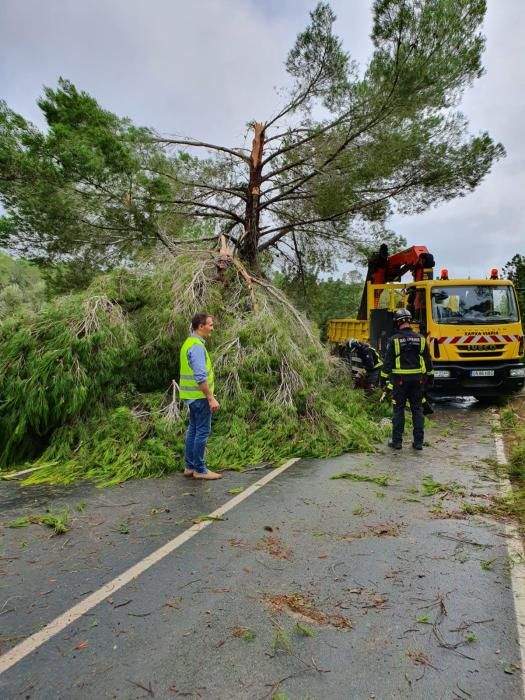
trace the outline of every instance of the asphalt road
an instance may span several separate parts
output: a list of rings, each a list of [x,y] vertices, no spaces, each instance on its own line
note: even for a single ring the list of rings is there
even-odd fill
[[[485,512],[500,487],[491,465],[496,456],[489,412],[469,404],[441,404],[427,439],[432,443],[420,454],[408,449],[396,454],[348,455],[333,459],[298,462],[208,527],[0,675],[1,699],[149,698],[334,700],[345,699],[517,700],[523,697],[519,639],[510,575],[524,564],[508,556],[505,524]],[[0,652],[5,653],[104,584],[231,498],[228,490],[248,486],[266,473],[262,470],[243,474],[227,473],[221,482],[199,483],[175,475],[166,480],[139,482],[99,491],[84,483],[70,488],[22,488],[16,483],[0,482],[1,519],[4,526],[21,516],[70,507],[72,525],[67,533],[55,538],[42,526],[0,529]],[[388,477],[387,483],[329,478],[344,471],[366,478]]]

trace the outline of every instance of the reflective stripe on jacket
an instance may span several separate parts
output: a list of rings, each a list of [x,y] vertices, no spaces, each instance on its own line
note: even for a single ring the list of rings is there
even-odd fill
[[[374,370],[379,368],[383,366],[383,361],[380,356],[376,349],[371,346],[370,345],[371,352],[372,350],[374,364],[373,367]]]
[[[180,395],[181,399],[189,400],[206,398],[204,392],[200,389],[188,360],[188,350],[196,344],[202,345],[206,358],[206,365],[207,381],[211,392],[214,393],[214,375],[210,358],[203,341],[199,337],[191,336],[186,339],[180,351]]]
[[[413,376],[429,375],[433,374],[432,362],[427,342],[425,338],[410,328],[406,328],[401,330],[391,338],[387,348],[384,365],[381,375],[386,378],[392,375],[397,376],[399,375],[408,377]]]
[[[354,349],[353,351],[362,362],[367,372],[372,372],[382,366],[383,362],[379,354],[375,348],[366,343],[358,343],[354,345]]]

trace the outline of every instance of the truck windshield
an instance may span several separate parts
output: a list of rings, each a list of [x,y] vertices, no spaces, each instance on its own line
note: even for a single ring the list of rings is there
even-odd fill
[[[467,285],[463,286],[449,286],[433,287],[431,291],[432,309],[432,316],[434,321],[441,324],[474,325],[518,322],[518,314],[514,291],[511,286],[503,285]]]

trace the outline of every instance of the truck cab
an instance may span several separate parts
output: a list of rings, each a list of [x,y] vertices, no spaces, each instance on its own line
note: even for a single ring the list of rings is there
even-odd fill
[[[509,280],[490,279],[486,280],[437,280],[427,284],[425,318],[422,330],[428,339],[434,364],[435,378],[435,392],[447,395],[473,395],[477,397],[500,395],[505,395],[521,390],[525,384],[524,345],[523,331],[514,287]]]

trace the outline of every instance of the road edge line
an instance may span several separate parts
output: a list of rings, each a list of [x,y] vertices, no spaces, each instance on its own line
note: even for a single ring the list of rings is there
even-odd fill
[[[129,568],[121,574],[105,584],[86,598],[48,623],[43,629],[27,638],[0,657],[0,675],[30,654],[85,614],[94,607],[167,556],[208,526],[216,519],[221,517],[283,472],[297,462],[300,458],[292,458],[279,467],[272,470],[263,477],[208,515],[211,520],[205,520],[195,524]]]
[[[511,586],[514,603],[521,660],[521,674],[523,695],[525,699],[525,572],[524,568],[525,560],[525,554],[521,538],[516,527],[505,522],[505,530],[507,550],[511,561],[510,570]],[[493,418],[494,437],[497,462],[504,466],[508,466],[502,434],[499,413],[496,412]],[[510,495],[512,491],[511,483],[507,476],[502,476],[501,479],[504,495]],[[518,572],[515,566],[516,560],[521,563],[522,570]]]

